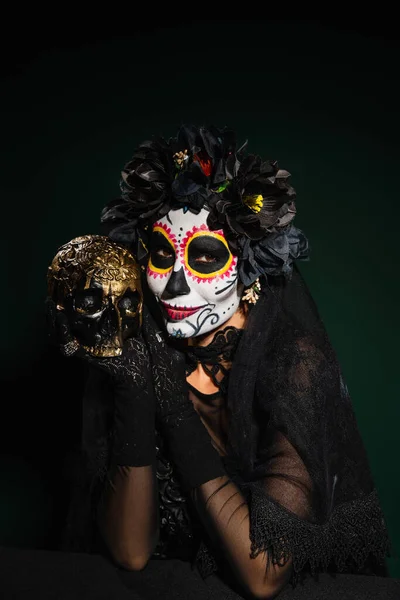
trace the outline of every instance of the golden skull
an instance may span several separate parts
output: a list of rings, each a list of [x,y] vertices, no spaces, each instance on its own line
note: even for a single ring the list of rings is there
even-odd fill
[[[124,341],[128,338],[138,334],[141,324],[143,301],[140,268],[132,254],[125,248],[111,241],[107,236],[93,235],[84,235],[73,239],[59,248],[48,269],[47,277],[48,293],[56,303],[58,309],[64,311],[69,320],[71,331],[81,345],[92,355],[98,357],[107,357],[121,355]]]

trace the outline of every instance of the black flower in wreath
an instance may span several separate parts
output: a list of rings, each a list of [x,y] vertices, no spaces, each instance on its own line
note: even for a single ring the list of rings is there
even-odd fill
[[[255,241],[242,235],[239,242],[240,248],[238,253],[240,258],[239,265],[239,278],[246,287],[251,285],[260,277],[264,275],[272,275],[272,276],[283,275],[290,279],[295,259],[307,260],[309,253],[309,246],[307,238],[301,230],[291,225],[285,229],[267,234],[262,239]]]
[[[240,162],[238,157],[242,149],[236,151],[236,137],[234,131],[227,128],[220,130],[214,127],[206,127],[182,126],[178,132],[177,136],[168,140],[158,137],[142,143],[122,170],[120,183],[121,197],[108,203],[104,208],[101,215],[101,221],[110,237],[117,242],[129,245],[139,260],[146,256],[149,224],[161,218],[172,209],[183,207],[197,214],[208,203],[211,196],[225,188],[228,182],[235,178]]]
[[[237,241],[242,235],[253,240],[261,239],[268,233],[273,232],[288,225],[295,218],[296,210],[294,201],[296,195],[292,186],[288,184],[289,172],[279,169],[277,161],[263,162],[258,155],[249,155],[241,163],[234,181],[220,194],[213,196],[209,203],[212,210],[208,222],[210,228],[223,227],[230,242],[235,250],[238,246]]]
[[[209,211],[208,226],[212,229],[223,229],[231,249],[240,259],[240,278],[246,286],[263,274],[277,275],[282,273],[290,276],[292,262],[297,258],[306,258],[308,253],[308,243],[303,233],[291,225],[296,213],[295,200],[296,194],[289,182],[290,173],[280,169],[276,161],[263,161],[259,156],[245,153],[246,144],[237,149],[235,132],[228,128],[181,126],[176,137],[166,140],[160,137],[142,143],[121,172],[121,197],[109,203],[102,211],[101,220],[111,238],[115,241],[130,246],[140,262],[147,258],[148,236],[153,222],[161,218],[173,209],[182,208],[197,213],[205,206]]]

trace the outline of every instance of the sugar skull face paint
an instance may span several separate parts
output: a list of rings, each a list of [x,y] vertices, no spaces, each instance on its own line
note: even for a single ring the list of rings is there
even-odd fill
[[[237,258],[231,253],[222,230],[211,231],[206,224],[208,212],[204,207],[197,215],[180,209],[171,211],[153,226],[147,274],[148,285],[161,304],[168,332],[171,336],[187,338],[197,336],[208,332],[221,325],[231,317],[238,307],[243,286],[238,283]]]

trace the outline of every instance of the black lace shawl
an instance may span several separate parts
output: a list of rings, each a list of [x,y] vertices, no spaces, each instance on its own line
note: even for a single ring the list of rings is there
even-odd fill
[[[261,297],[251,311],[234,356],[226,399],[229,416],[229,454],[225,461],[227,472],[244,493],[249,505],[250,533],[253,557],[266,551],[272,562],[277,563],[291,555],[294,581],[302,572],[334,571],[338,572],[386,574],[385,558],[390,555],[390,545],[386,526],[351,402],[336,356],[314,303],[299,272],[295,268],[291,282],[279,277],[264,283]],[[92,385],[90,377],[83,403],[83,449],[87,467],[80,480],[80,491],[72,502],[65,547],[91,551],[96,537],[89,522],[107,472],[107,459],[112,411],[106,385]],[[310,479],[312,491],[309,509],[303,516],[293,510],[286,492],[276,495],[268,491],[268,456],[272,431],[296,452]],[[175,549],[189,548],[199,533],[195,518],[173,475],[173,467],[163,453],[161,440],[158,450],[157,474],[159,482],[161,518],[165,534],[175,541]],[[203,542],[197,553],[197,562],[204,576],[218,568],[210,548]],[[296,474],[282,471],[280,478],[292,484],[292,489],[299,485]],[[174,544],[164,544],[161,538],[157,556],[168,557]]]
[[[390,544],[378,496],[371,473],[368,458],[357,424],[355,415],[339,363],[315,304],[299,271],[295,268],[291,281],[275,280],[264,286],[262,295],[251,314],[237,351],[229,382],[228,404],[231,417],[229,430],[233,453],[240,468],[250,507],[250,532],[253,556],[266,551],[275,563],[288,554],[292,557],[294,573],[299,573],[305,568],[312,571],[331,570],[342,572],[385,572],[385,557],[390,556]],[[268,497],[262,484],[265,465],[262,459],[264,441],[270,430],[280,432],[297,452],[306,468],[312,483],[312,516],[301,518],[285,507],[285,500]]]

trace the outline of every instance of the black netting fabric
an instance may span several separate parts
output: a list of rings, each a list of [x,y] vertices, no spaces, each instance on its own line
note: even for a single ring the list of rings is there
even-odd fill
[[[250,531],[253,557],[266,550],[272,563],[279,563],[291,556],[295,575],[305,568],[314,571],[330,569],[347,572],[360,572],[372,569],[384,570],[385,558],[390,555],[390,543],[377,492],[374,486],[367,455],[357,424],[354,411],[338,360],[317,309],[300,273],[295,268],[291,282],[279,280],[264,285],[262,296],[251,312],[237,351],[230,376],[228,397],[229,429],[232,456],[236,458],[243,490],[247,495],[250,513]],[[281,439],[274,453],[278,435]]]

